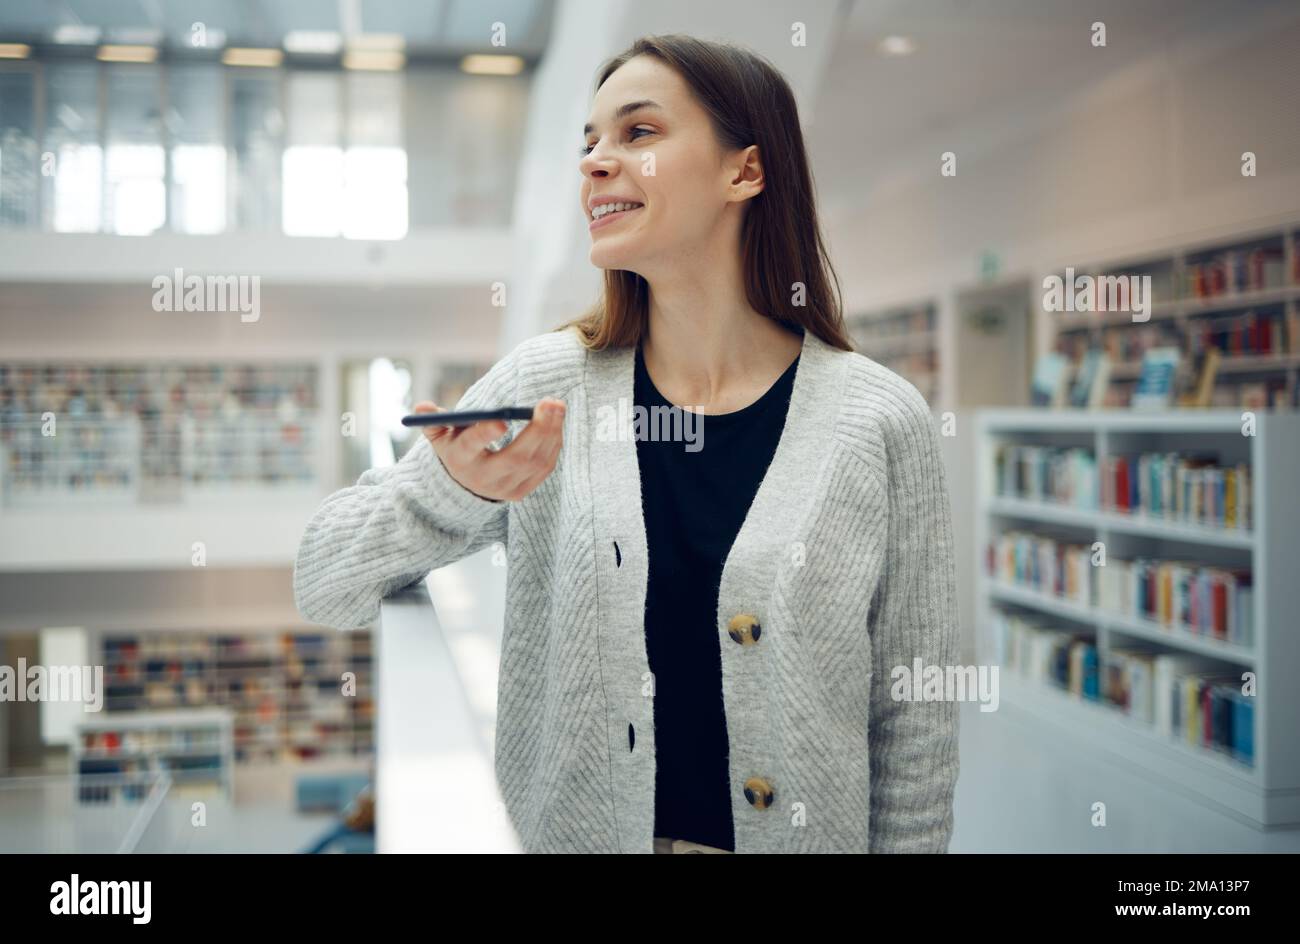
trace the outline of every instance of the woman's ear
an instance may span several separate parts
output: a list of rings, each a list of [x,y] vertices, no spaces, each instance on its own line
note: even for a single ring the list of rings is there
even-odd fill
[[[736,201],[748,200],[762,191],[764,187],[764,177],[761,159],[757,145],[750,145],[738,153],[737,161],[732,164],[736,171],[730,185],[732,199]]]

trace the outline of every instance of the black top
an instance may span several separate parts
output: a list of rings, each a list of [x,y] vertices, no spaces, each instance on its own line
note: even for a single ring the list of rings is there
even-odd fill
[[[647,411],[646,426],[637,426],[637,445],[648,550],[648,582],[645,624],[648,661],[653,676],[656,767],[654,835],[706,844],[735,851],[728,763],[729,748],[722,685],[718,599],[723,565],[773,457],[783,429],[799,358],[755,403],[729,414],[687,416],[658,393],[649,376],[637,345],[633,403]],[[668,439],[669,424],[648,411],[653,405],[678,411],[679,442]]]

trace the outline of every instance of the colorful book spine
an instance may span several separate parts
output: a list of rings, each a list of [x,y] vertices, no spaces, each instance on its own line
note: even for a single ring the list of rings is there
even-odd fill
[[[1103,510],[1126,514],[1139,514],[1155,518],[1210,527],[1248,529],[1250,525],[1249,503],[1250,487],[1250,468],[1243,462],[1230,467],[1219,465],[1216,457],[1197,454],[1145,453],[1134,456],[1109,457],[1101,471],[1106,480],[1100,488]]]

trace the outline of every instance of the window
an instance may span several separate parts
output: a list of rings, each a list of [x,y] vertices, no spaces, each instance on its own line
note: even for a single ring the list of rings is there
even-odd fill
[[[292,72],[288,78],[288,100],[291,119],[287,143],[283,158],[284,193],[282,225],[286,235],[328,237],[341,235],[341,227],[344,172],[343,167],[340,75],[332,72]]]
[[[279,228],[280,206],[280,162],[284,128],[284,120],[280,105],[280,75],[275,71],[235,69],[230,72],[230,159],[233,163],[234,209],[233,227],[243,230],[273,230]]]
[[[510,223],[516,160],[528,101],[527,79],[468,77],[452,67],[425,67],[399,72],[352,71],[333,68],[238,68],[182,57],[160,63],[108,63],[60,55],[39,61],[0,63],[0,228],[43,228],[52,232],[129,234],[255,232],[366,240],[403,239],[412,226],[500,226]],[[406,115],[419,116],[408,128]]]
[[[171,137],[171,177],[170,228],[177,232],[196,234],[220,233],[226,229],[227,164],[223,138],[224,104],[223,73],[216,65],[180,65],[171,69],[168,78],[168,126]]]
[[[59,232],[97,232],[101,223],[103,156],[100,140],[100,118],[98,89],[99,69],[96,63],[53,63],[46,66],[46,94],[45,137],[41,171],[46,228]]]
[[[109,65],[107,73],[108,92],[107,147],[105,163],[104,228],[107,232],[126,235],[146,235],[162,228],[166,220],[165,157],[162,142],[160,73],[156,65]]]
[[[347,74],[348,115],[347,144],[344,167],[343,235],[348,238],[371,239],[400,239],[406,235],[408,227],[407,157],[402,138],[402,101],[403,77],[398,74],[360,72]]]
[[[0,226],[22,227],[36,225],[37,153],[35,135],[35,78],[30,70],[0,70]]]

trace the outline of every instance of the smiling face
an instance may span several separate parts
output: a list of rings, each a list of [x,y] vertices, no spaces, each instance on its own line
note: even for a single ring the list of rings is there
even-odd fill
[[[654,56],[640,55],[618,68],[595,93],[579,166],[582,175],[581,204],[593,239],[589,259],[597,268],[630,270],[647,277],[663,262],[697,252],[718,238],[729,207],[754,193],[752,181],[735,186],[737,174],[754,148],[729,153],[720,147],[709,116],[678,73]],[[600,206],[610,201],[631,206],[611,213]]]

